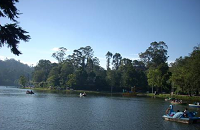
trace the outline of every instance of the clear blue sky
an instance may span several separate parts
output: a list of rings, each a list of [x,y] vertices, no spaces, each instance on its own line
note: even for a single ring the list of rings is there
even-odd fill
[[[64,47],[68,49],[67,55],[72,54],[73,49],[79,49],[80,47],[91,46],[94,51],[94,55],[100,59],[100,63],[102,67],[106,68],[106,60],[105,56],[108,51],[121,54],[123,58],[137,59],[139,53],[144,52],[149,47],[151,42],[158,41],[156,42],[163,41],[168,45],[168,49],[169,63],[182,56],[187,56],[200,41],[200,0],[119,0],[21,0],[16,5],[18,9],[22,14],[18,20],[22,28],[29,32],[31,39],[28,43],[21,42],[19,45],[19,49],[23,54],[19,56],[14,56],[6,46],[0,48],[0,58],[6,57],[10,58],[14,58],[23,62],[31,64],[36,64],[41,59],[46,59],[52,61],[56,60],[50,56],[54,53],[53,48]],[[7,19],[1,17],[1,24],[10,23]]]

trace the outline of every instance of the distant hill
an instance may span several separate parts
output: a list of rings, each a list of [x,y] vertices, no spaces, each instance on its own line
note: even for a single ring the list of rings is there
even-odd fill
[[[4,61],[0,60],[0,85],[8,86],[17,85],[18,85],[18,80],[22,75],[26,77],[27,79],[31,79],[32,73],[34,69],[34,68],[29,66],[26,64],[21,63],[20,61],[16,61],[15,59],[7,59]]]

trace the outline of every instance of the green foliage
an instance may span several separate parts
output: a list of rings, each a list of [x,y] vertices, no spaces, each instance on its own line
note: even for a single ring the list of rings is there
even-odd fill
[[[113,61],[112,62],[114,69],[118,70],[119,66],[120,66],[122,57],[121,54],[117,53],[116,52],[114,56],[113,54]]]
[[[147,71],[147,75],[148,81],[149,86],[154,87],[156,87],[156,90],[159,91],[159,88],[162,93],[163,89],[169,90],[168,82],[169,78],[169,74],[168,72],[169,68],[166,62],[168,57],[167,54],[167,47],[166,43],[162,42],[153,42],[149,45],[151,46],[143,53],[139,53],[141,54],[139,55],[141,59],[144,63],[148,69]]]
[[[37,83],[42,82],[46,82],[47,79],[50,71],[53,66],[49,60],[40,60],[38,64],[36,65],[35,70],[33,73],[33,82]]]
[[[74,86],[75,84],[76,86],[76,75],[74,74],[69,74],[68,77],[68,79],[66,83],[67,86],[73,88]]]
[[[122,69],[121,67],[122,75],[122,86],[129,88],[133,87],[134,86],[138,86],[138,74],[132,65],[127,65],[129,64],[125,65],[124,65]]]
[[[59,79],[60,68],[56,66],[57,67],[53,67],[49,73],[48,77],[47,82],[49,86],[60,86]]]
[[[73,54],[68,56],[61,62],[57,64],[51,62],[47,60],[40,60],[38,64],[35,68],[33,75],[33,81],[38,84],[38,86],[46,87],[50,87],[57,88],[55,87],[64,88],[69,87],[78,90],[91,90],[110,91],[111,89],[114,91],[122,91],[122,89],[130,90],[131,87],[135,86],[137,91],[141,92],[145,92],[149,90],[151,86],[155,87],[157,91],[161,91],[170,92],[172,88],[176,88],[177,92],[179,91],[184,92],[190,92],[199,91],[199,73],[200,73],[198,68],[199,64],[199,49],[197,48],[191,53],[190,57],[182,58],[178,59],[172,66],[169,73],[169,68],[166,62],[167,56],[166,57],[167,51],[167,45],[163,42],[158,43],[154,42],[147,50],[149,54],[150,58],[147,65],[145,62],[136,60],[133,61],[127,58],[123,58],[119,53],[115,53],[114,57],[109,51],[106,55],[107,61],[107,70],[99,66],[99,60],[97,57],[93,57],[93,52],[92,48],[88,46],[79,48],[79,49],[73,51]],[[110,63],[111,59],[113,62],[113,69],[110,69]],[[149,67],[148,69],[146,65]]]
[[[19,83],[22,87],[25,87],[28,81],[27,80],[25,76],[20,76]]]
[[[63,47],[60,47],[57,52],[53,53],[52,56],[53,57],[57,60],[58,60],[59,64],[60,63],[64,61],[64,56],[66,55],[65,51],[66,53],[67,49]]]
[[[167,48],[168,48],[166,44],[166,42],[165,44],[162,40],[161,42],[153,42],[151,43],[149,48],[143,53],[139,53],[141,54],[139,55],[141,59],[145,64],[148,67],[146,68],[154,67],[158,67],[160,64],[165,63],[166,63],[167,59],[168,59],[167,52]]]
[[[174,64],[172,64],[172,68],[171,69],[172,75],[170,79],[171,83],[172,81],[173,88],[175,88],[177,93],[190,94],[199,94],[200,84],[200,72],[199,68],[200,64],[200,51],[199,47],[194,47],[194,49],[190,56],[182,58],[183,57],[177,58]]]
[[[64,62],[61,66],[60,72],[59,77],[60,75],[60,86],[66,86],[67,85],[66,82],[67,81],[69,80],[68,77],[71,73],[72,75],[74,71],[74,69],[73,65],[69,62]]]
[[[162,79],[161,75],[161,71],[157,69],[150,69],[147,75],[148,79],[148,84],[153,87],[157,87],[157,91],[158,91],[158,87],[161,87],[161,77]]]

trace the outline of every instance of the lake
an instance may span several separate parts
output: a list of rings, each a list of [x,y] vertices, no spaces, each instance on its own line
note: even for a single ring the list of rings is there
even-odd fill
[[[10,87],[0,86],[0,129],[3,130],[79,130],[77,129],[86,130],[138,130],[136,129],[145,130],[156,130],[154,129],[163,130],[200,130],[200,124],[185,124],[174,122],[166,121],[162,119],[162,115],[163,115],[170,104],[169,102],[164,101],[164,99],[159,99],[144,97],[132,97],[134,98],[121,97],[101,96],[87,95],[87,97],[79,97],[79,95],[71,94],[65,94],[51,93],[37,92],[36,90],[34,95],[26,94],[26,89],[22,89]],[[200,110],[196,108],[190,108],[185,105],[174,105],[174,110],[178,110],[183,111],[185,107],[189,108],[189,111],[198,111],[200,114]]]

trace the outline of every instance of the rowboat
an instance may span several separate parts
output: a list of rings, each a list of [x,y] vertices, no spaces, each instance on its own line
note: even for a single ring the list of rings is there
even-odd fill
[[[189,104],[190,107],[200,107],[200,104],[198,103],[194,103],[196,104]]]
[[[31,90],[32,91],[27,90],[26,93],[27,94],[33,94],[35,93]]]
[[[172,104],[176,105],[175,104],[185,105],[186,103],[185,104],[182,100],[176,99],[174,100],[172,100],[171,103]]]

